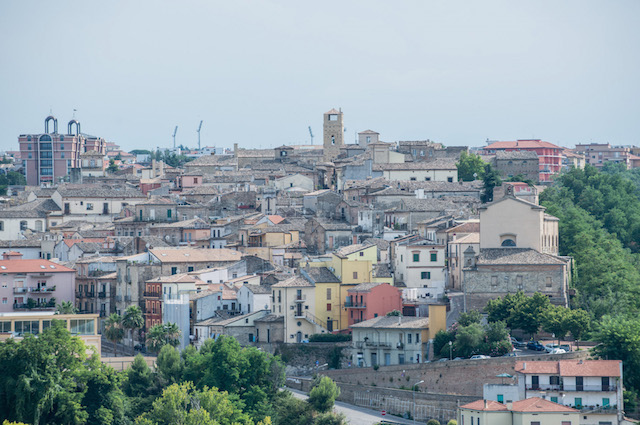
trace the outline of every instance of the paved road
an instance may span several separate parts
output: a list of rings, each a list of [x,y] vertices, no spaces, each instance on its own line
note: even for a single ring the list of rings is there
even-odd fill
[[[383,417],[379,411],[356,406],[341,402],[336,402],[334,410],[345,415],[350,425],[372,425],[378,423],[383,419],[389,423],[394,424],[413,425],[413,421],[400,418],[393,416],[387,415]],[[294,397],[304,400],[308,398],[307,394],[297,390],[291,389],[287,389],[293,393]],[[418,422],[417,420],[416,424],[424,425],[424,422]]]

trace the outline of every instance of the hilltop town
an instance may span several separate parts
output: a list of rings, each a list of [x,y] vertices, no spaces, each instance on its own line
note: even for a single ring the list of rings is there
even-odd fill
[[[137,354],[153,367],[164,346],[186,353],[210,350],[213,342],[232,339],[241,347],[253,347],[282,359],[288,387],[309,392],[317,375],[330,377],[341,390],[340,400],[410,419],[469,424],[553,423],[593,425],[633,423],[627,417],[635,414],[635,398],[622,389],[638,389],[634,361],[599,323],[617,310],[620,315],[637,311],[633,297],[620,306],[617,302],[636,287],[639,223],[613,202],[595,212],[596,203],[623,183],[637,206],[640,147],[590,143],[564,148],[542,140],[487,141],[483,147],[449,146],[430,140],[388,141],[373,129],[359,132],[353,144],[345,141],[345,114],[338,108],[322,114],[322,143],[255,149],[238,146],[124,151],[105,138],[87,135],[75,118],[64,128],[53,115],[45,118],[43,131],[32,130],[18,136],[19,150],[5,152],[0,170],[4,182],[0,218],[1,270],[0,339],[18,341],[30,335],[42,335],[58,318],[109,366],[126,371]],[[613,267],[589,249],[605,246],[619,264]],[[606,276],[613,269],[625,270],[626,276]]]

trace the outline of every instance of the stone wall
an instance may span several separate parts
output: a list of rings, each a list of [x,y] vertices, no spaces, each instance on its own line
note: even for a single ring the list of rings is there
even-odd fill
[[[274,348],[274,354],[281,356],[283,361],[286,365],[287,376],[310,376],[322,370],[326,370],[328,366],[325,366],[333,363],[334,356],[339,355],[339,359],[341,368],[336,370],[338,372],[349,367],[351,352],[351,342],[345,342],[336,343],[330,342],[315,342],[317,343],[299,344],[277,344]]]
[[[495,376],[504,373],[515,375],[514,367],[517,361],[528,361],[579,359],[585,359],[589,356],[587,351],[577,351],[568,353],[553,355],[545,354],[516,357],[500,357],[477,360],[465,360],[389,366],[382,366],[377,370],[370,368],[352,368],[340,370],[328,370],[321,373],[332,378],[335,382],[359,386],[367,386],[393,388],[400,389],[409,388],[418,381],[425,380],[420,386],[422,390],[432,393],[471,396],[477,399],[482,397],[484,384],[502,383],[502,379]]]

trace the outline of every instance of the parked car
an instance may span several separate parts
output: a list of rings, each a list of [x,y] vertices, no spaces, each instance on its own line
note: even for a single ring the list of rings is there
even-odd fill
[[[519,356],[518,352],[520,351],[514,351],[504,354],[503,357],[515,357]]]
[[[571,346],[570,344],[562,344],[558,347],[562,349],[563,349],[567,352],[568,352],[572,351]]]
[[[470,359],[474,360],[479,359],[486,359],[490,358],[490,356],[482,355],[473,355]]]
[[[555,348],[549,353],[552,354],[563,354],[567,351],[561,348]]]
[[[445,358],[441,358],[437,361],[440,362],[445,362],[449,360],[450,359]]]
[[[545,351],[545,346],[540,343],[540,342],[531,340],[527,344],[527,349],[535,351]]]
[[[519,341],[515,338],[514,337],[510,337],[511,342],[514,347],[517,348],[522,348],[526,347],[527,344],[525,342]]]
[[[559,345],[554,343],[549,343],[544,346],[546,351],[549,353],[550,353],[555,349],[559,348]]]

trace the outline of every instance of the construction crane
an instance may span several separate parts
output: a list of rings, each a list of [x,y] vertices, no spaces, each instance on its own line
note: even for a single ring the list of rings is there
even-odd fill
[[[310,134],[311,142],[312,146],[313,145],[313,141],[314,135],[313,135],[311,127],[309,125],[308,129]]]
[[[200,137],[200,133],[203,122],[201,119],[197,132],[198,134],[198,148],[199,152],[201,150]]]
[[[178,130],[178,126],[176,126],[172,137],[173,137],[173,147],[175,151],[176,145],[176,134]]]

